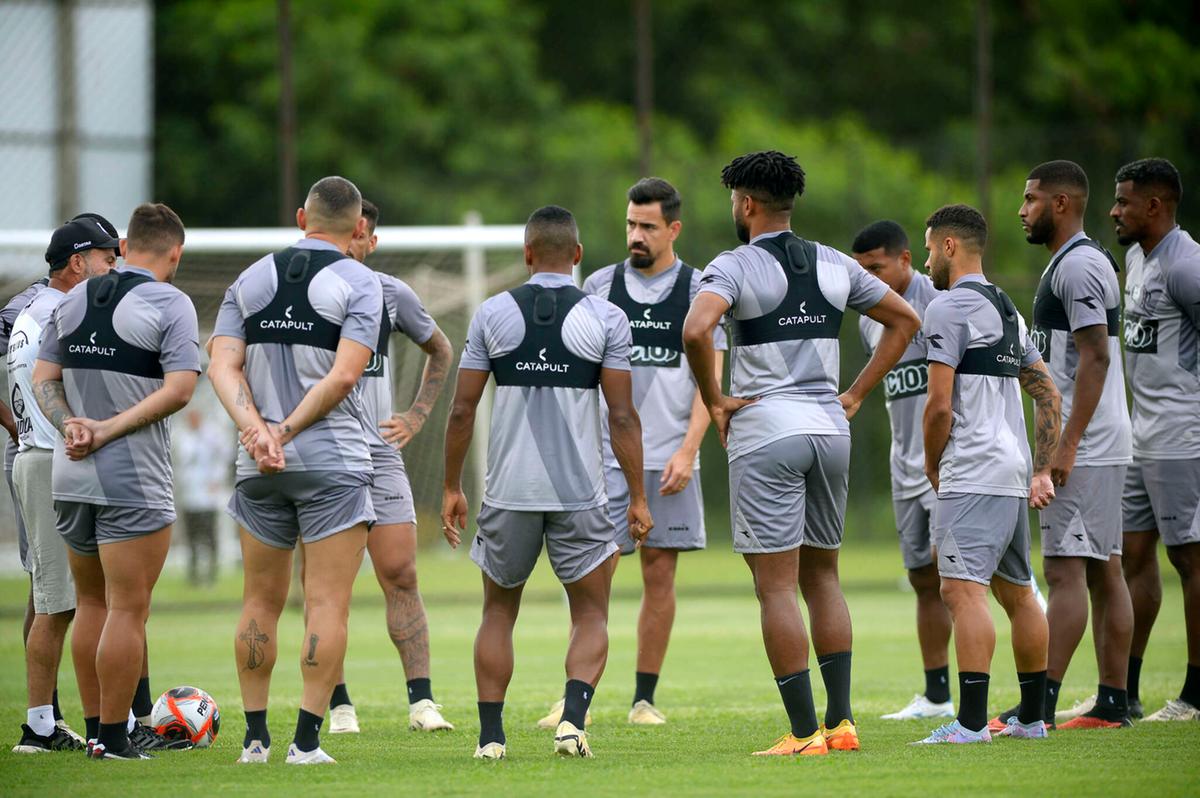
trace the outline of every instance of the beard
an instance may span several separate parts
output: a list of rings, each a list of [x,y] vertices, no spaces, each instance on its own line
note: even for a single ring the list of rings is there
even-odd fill
[[[656,257],[647,251],[641,250],[630,250],[629,259],[630,265],[637,269],[642,270],[652,267],[655,263]]]
[[[949,287],[949,262],[941,260],[935,259],[930,262],[930,276],[935,288],[940,291],[945,290]]]
[[[735,218],[734,222],[736,235],[739,241],[745,244],[749,244],[751,239],[749,227],[741,220]]]
[[[1048,210],[1042,214],[1030,223],[1029,230],[1026,236],[1027,242],[1037,245],[1042,245],[1048,243],[1054,235],[1054,228],[1053,219],[1051,214]]]
[[[1116,228],[1117,239],[1119,244],[1124,247],[1127,247],[1139,241],[1138,237],[1130,233],[1126,227],[1122,226]]]

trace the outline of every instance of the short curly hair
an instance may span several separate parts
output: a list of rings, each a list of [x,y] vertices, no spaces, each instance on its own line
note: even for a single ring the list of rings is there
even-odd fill
[[[779,212],[790,211],[794,206],[795,198],[802,196],[805,188],[805,173],[794,157],[772,150],[751,153],[737,157],[723,168],[721,175],[722,183],[728,188],[745,192],[772,210]]]

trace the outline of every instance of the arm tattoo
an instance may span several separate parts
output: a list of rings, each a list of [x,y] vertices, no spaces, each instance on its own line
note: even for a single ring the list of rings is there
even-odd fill
[[[236,406],[240,408],[245,408],[249,406],[248,396],[246,383],[244,379],[240,379],[238,385],[238,390],[235,401]]]
[[[428,359],[422,377],[422,381],[416,397],[412,403],[411,410],[418,412],[424,419],[428,417],[443,388],[453,355],[452,347],[447,350],[436,349],[428,355]],[[444,334],[440,334],[440,340],[446,340]],[[440,328],[434,336],[441,333]]]
[[[1039,472],[1047,469],[1057,444],[1061,428],[1061,398],[1049,375],[1044,369],[1022,368],[1018,374],[1022,388],[1033,398],[1035,405],[1034,435],[1035,439],[1034,471]]]
[[[61,435],[65,436],[65,420],[74,415],[66,400],[65,389],[62,380],[48,380],[38,383],[35,387],[35,398],[42,412]]]

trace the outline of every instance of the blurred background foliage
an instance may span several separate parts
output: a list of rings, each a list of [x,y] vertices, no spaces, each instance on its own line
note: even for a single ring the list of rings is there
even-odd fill
[[[1047,253],[1024,242],[1016,214],[1028,169],[1054,157],[1079,161],[1092,179],[1087,231],[1121,255],[1107,218],[1116,168],[1148,154],[1168,157],[1181,169],[1186,187],[1181,222],[1194,228],[1199,206],[1187,198],[1200,167],[1200,5],[1166,0],[875,0],[759,0],[751,5],[706,0],[660,0],[652,3],[653,172],[676,183],[684,198],[684,229],[677,251],[696,267],[736,244],[719,169],[738,153],[771,147],[795,155],[808,173],[808,188],[795,213],[795,231],[847,251],[857,229],[878,218],[893,218],[907,227],[920,265],[924,217],[945,202],[984,205],[993,230],[986,268],[1026,311]],[[357,0],[291,0],[290,13],[296,118],[296,184],[300,193],[325,173],[345,174],[382,207],[383,224],[454,224],[475,209],[490,223],[520,223],[534,207],[553,202],[574,210],[581,224],[587,272],[624,257],[624,191],[641,175],[636,100],[635,2],[568,3],[549,0]],[[155,189],[192,226],[269,226],[303,198],[280,196],[278,4],[265,0],[174,0],[157,4]],[[855,423],[854,498],[851,514],[871,511],[862,526],[891,528],[887,498],[887,427],[881,398],[874,397]],[[720,449],[710,439],[704,454],[711,523],[723,527],[724,471]],[[844,376],[850,377],[863,360],[852,316],[843,334]],[[979,54],[990,53],[989,112],[981,116]],[[981,118],[987,132],[986,163],[980,161]],[[980,8],[991,20],[981,38]]]

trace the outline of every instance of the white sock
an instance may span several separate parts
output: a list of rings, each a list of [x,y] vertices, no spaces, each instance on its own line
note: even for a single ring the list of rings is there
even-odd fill
[[[27,723],[34,732],[40,736],[47,737],[51,735],[55,727],[52,705],[44,705],[27,709]]]
[[[136,719],[132,711],[130,709],[127,721],[127,733],[131,733],[134,728],[136,723]]]

